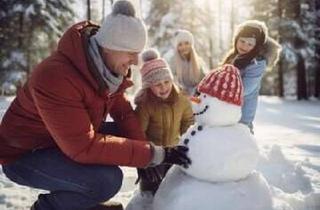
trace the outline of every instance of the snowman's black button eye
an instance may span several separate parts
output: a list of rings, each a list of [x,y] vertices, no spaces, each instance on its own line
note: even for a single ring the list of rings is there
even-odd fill
[[[201,96],[200,95],[200,93],[197,89],[193,95],[195,97]]]
[[[206,98],[206,95],[202,96],[205,98]]]

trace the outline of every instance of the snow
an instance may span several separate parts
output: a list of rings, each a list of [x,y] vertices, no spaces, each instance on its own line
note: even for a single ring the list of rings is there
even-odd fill
[[[22,12],[24,9],[22,4],[18,4],[14,5],[14,6],[12,11],[15,12]]]
[[[25,15],[28,17],[32,15],[36,15],[35,8],[34,10],[34,5],[29,5],[25,11]]]
[[[6,94],[8,95],[16,93],[17,89],[15,85],[9,82],[6,81],[2,83],[1,88],[1,94],[2,96]]]
[[[258,139],[260,151],[263,154],[257,168],[264,175],[272,189],[275,201],[281,200],[287,204],[291,205],[291,208],[280,208],[278,209],[309,210],[316,210],[320,209],[320,117],[320,101],[315,100],[307,101],[298,101],[291,99],[283,100],[277,97],[261,97],[261,102],[257,112],[256,138]]]
[[[10,57],[10,58],[4,61],[2,65],[5,68],[9,66],[11,64],[15,62],[20,64],[24,66],[28,65],[27,64],[27,62],[25,58],[25,55],[21,52],[17,50],[18,51],[15,51],[11,52]]]
[[[133,195],[133,196],[130,201],[126,207],[126,210],[149,210],[153,208],[153,201],[154,197],[151,191],[147,191],[143,192],[139,190],[136,190]]]
[[[168,173],[155,196],[153,210],[193,210],[200,209],[207,210],[211,209],[224,210],[268,210],[272,209],[271,193],[266,181],[259,173],[251,173],[248,178],[235,182],[209,183],[205,181],[201,181],[185,174],[177,167],[173,167]],[[164,201],[170,201],[168,202],[162,202]]]
[[[297,101],[290,99],[283,99],[276,97],[269,97],[261,96],[255,126],[255,137],[257,140],[261,155],[257,169],[265,178],[270,187],[271,192],[273,196],[274,206],[277,210],[320,210],[320,105],[320,101],[313,99],[309,101]],[[27,210],[37,197],[38,190],[32,189],[14,184],[7,179],[0,170],[0,209],[13,210]],[[123,167],[124,175],[124,182],[120,191],[113,200],[122,202],[126,206],[134,193],[137,187],[134,183],[136,178],[136,173],[134,168]],[[0,114],[2,116],[13,98],[11,97],[0,97]]]

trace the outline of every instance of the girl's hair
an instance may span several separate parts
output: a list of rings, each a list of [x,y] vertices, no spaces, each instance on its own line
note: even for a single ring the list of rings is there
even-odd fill
[[[222,64],[232,64],[238,68],[241,69],[245,68],[252,60],[253,59],[258,56],[260,51],[262,47],[266,42],[268,34],[267,33],[267,29],[264,23],[259,21],[253,20],[249,20],[251,21],[247,21],[240,25],[236,34],[233,39],[233,47],[227,54]],[[248,53],[243,55],[239,55],[236,46],[237,42],[240,37],[248,37],[255,38],[256,40],[256,44],[254,48]]]

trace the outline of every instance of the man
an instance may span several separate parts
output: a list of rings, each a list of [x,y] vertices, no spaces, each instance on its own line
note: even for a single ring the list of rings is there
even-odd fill
[[[187,148],[180,146],[164,148],[153,145],[146,141],[130,105],[124,96],[125,89],[133,84],[128,78],[130,65],[136,65],[138,61],[138,54],[144,47],[147,35],[145,27],[142,21],[135,17],[135,12],[131,3],[121,0],[116,3],[111,14],[107,16],[101,28],[88,22],[83,22],[75,25],[68,29],[59,42],[57,50],[35,68],[30,78],[10,106],[3,118],[0,128],[0,162],[7,177],[16,183],[49,191],[49,193],[39,195],[38,200],[33,204],[32,209],[39,210],[69,210],[88,209],[113,197],[120,189],[123,177],[122,173],[118,165],[142,168],[162,163],[188,165],[190,161],[186,154]],[[100,127],[107,114],[111,115],[123,137],[104,135],[100,131],[109,129]]]

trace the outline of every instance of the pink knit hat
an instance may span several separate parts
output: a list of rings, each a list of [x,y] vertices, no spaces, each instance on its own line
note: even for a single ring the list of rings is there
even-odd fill
[[[219,68],[211,71],[211,73],[204,77],[198,86],[198,91],[209,95],[225,102],[232,104],[241,106],[243,102],[243,86],[239,71],[236,67],[232,65],[226,64]]]
[[[142,60],[143,58],[144,63],[141,69],[142,88],[147,88],[156,83],[160,81],[166,80],[170,80],[173,81],[173,77],[169,66],[165,60],[159,57],[159,53],[154,49],[150,49],[145,51],[142,55]]]

